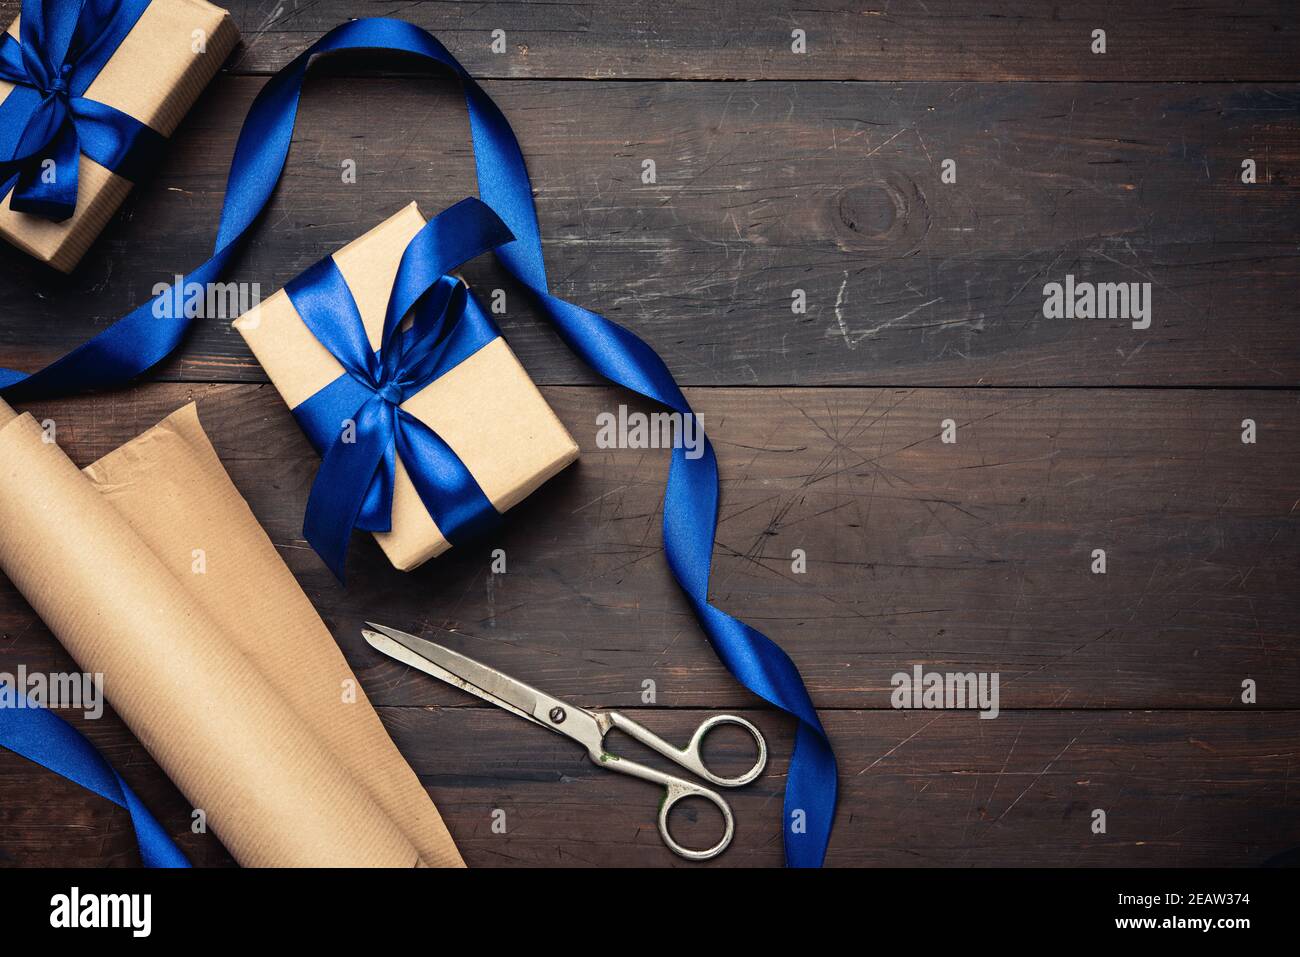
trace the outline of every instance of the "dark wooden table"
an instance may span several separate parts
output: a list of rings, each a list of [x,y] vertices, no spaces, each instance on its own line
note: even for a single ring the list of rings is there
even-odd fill
[[[655,345],[687,389],[718,447],[724,484],[712,596],[783,644],[802,669],[839,753],[842,794],[829,865],[1258,865],[1300,845],[1300,607],[1300,256],[1296,255],[1300,143],[1300,16],[1291,0],[1200,3],[870,2],[502,3],[232,2],[245,44],[186,121],[157,177],[136,192],[71,279],[0,248],[0,364],[36,368],[104,326],[165,280],[207,258],[238,123],[265,78],[328,28],[352,16],[395,14],[433,30],[478,78],[514,124],[530,166],[555,291],[627,325]],[[317,459],[239,337],[224,320],[205,321],[154,381],[123,392],[37,404],[77,463],[87,463],[193,398],[226,466],[340,643],[472,865],[676,865],[654,831],[656,796],[646,785],[599,771],[568,743],[377,656],[359,638],[362,618],[475,634],[464,646],[517,675],[587,706],[618,706],[672,736],[722,707],[750,716],[770,735],[771,771],[733,798],[739,832],[721,866],[780,863],[781,800],[793,728],[728,678],[670,580],[659,541],[665,454],[595,447],[595,414],[630,400],[591,378],[513,294],[506,335],[583,448],[583,459],[516,510],[500,540],[398,574],[359,536],[345,592],[302,540],[301,517]],[[260,284],[264,295],[414,198],[431,213],[475,190],[463,105],[454,83],[365,59],[340,62],[310,81],[284,185],[233,278]],[[15,756],[0,753],[0,864],[137,864],[126,814]],[[187,834],[189,806],[115,717],[81,724],[201,865],[230,862],[214,836]],[[891,675],[912,669],[998,672],[1002,714],[891,709]],[[1044,286],[1069,274],[1081,281],[1151,283],[1153,322],[1044,318]],[[0,669],[73,670],[73,664],[20,596],[0,583]],[[510,287],[486,258],[466,270],[478,288]],[[488,547],[506,548],[508,573],[490,573]],[[739,760],[739,741],[725,740],[718,761]],[[1092,30],[1106,30],[1107,53],[1092,53]],[[1107,574],[1093,574],[1093,549],[1106,550]],[[791,52],[792,30],[806,31],[807,53]],[[642,160],[656,161],[657,183],[642,183]],[[674,822],[703,837],[713,820]],[[792,550],[806,550],[807,573],[792,571]],[[1242,183],[1244,159],[1256,161],[1257,183]],[[1256,422],[1257,442],[1242,443],[1243,419]]]

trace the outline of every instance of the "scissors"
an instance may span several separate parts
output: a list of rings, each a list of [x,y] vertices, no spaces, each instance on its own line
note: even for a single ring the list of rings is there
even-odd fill
[[[676,854],[690,860],[707,860],[720,854],[729,844],[734,834],[734,820],[730,807],[715,790],[618,756],[605,750],[603,742],[610,730],[616,728],[665,757],[719,787],[738,787],[752,782],[764,769],[767,756],[766,742],[758,728],[743,718],[725,714],[709,717],[698,726],[685,748],[678,748],[618,711],[595,711],[576,707],[459,653],[428,640],[367,621],[363,636],[374,649],[479,697],[525,719],[566,736],[583,746],[594,765],[662,785],[666,792],[659,809],[658,828],[665,845]],[[700,746],[709,731],[723,724],[739,725],[750,733],[758,746],[758,759],[748,771],[735,778],[723,778],[710,771],[703,762]],[[677,803],[687,797],[701,797],[711,802],[721,811],[726,831],[716,845],[700,851],[684,847],[671,836],[668,824],[669,811]]]

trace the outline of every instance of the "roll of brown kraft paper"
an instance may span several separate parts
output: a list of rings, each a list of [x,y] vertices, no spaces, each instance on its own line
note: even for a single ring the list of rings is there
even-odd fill
[[[458,865],[462,862],[434,806],[391,742],[361,690],[345,694],[353,677],[341,654],[216,458],[191,404],[81,472],[29,414],[18,415],[0,399],[0,567],[85,671],[104,674],[105,697],[238,861],[245,866],[375,866]]]

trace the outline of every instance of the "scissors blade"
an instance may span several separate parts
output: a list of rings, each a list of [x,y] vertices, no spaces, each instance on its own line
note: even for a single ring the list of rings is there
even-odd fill
[[[529,702],[521,696],[520,703],[512,703],[438,663],[439,652],[450,651],[430,641],[370,622],[366,623],[377,631],[363,629],[362,635],[373,648],[393,658],[465,691],[534,723],[544,724],[533,715],[534,702]]]
[[[596,715],[561,701],[462,654],[428,640],[368,621],[369,630],[363,630],[363,636],[375,649],[528,720],[574,739],[588,748],[599,748],[603,736]],[[560,711],[560,722],[555,722],[547,717]]]

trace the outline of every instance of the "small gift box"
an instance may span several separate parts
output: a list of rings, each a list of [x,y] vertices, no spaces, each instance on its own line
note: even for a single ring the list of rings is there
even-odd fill
[[[23,0],[21,14],[0,37],[0,169],[5,183],[0,211],[0,236],[62,272],[71,272],[140,176],[145,175],[178,124],[237,43],[240,36],[228,12],[202,0]]]
[[[578,457],[578,448],[487,315],[461,280],[447,274],[461,263],[512,238],[503,223],[479,200],[466,200],[427,222],[414,203],[308,270],[234,323],[324,460],[311,492],[304,531],[311,543],[340,578],[351,529],[371,530],[393,566],[408,571],[455,544],[472,538]]]

